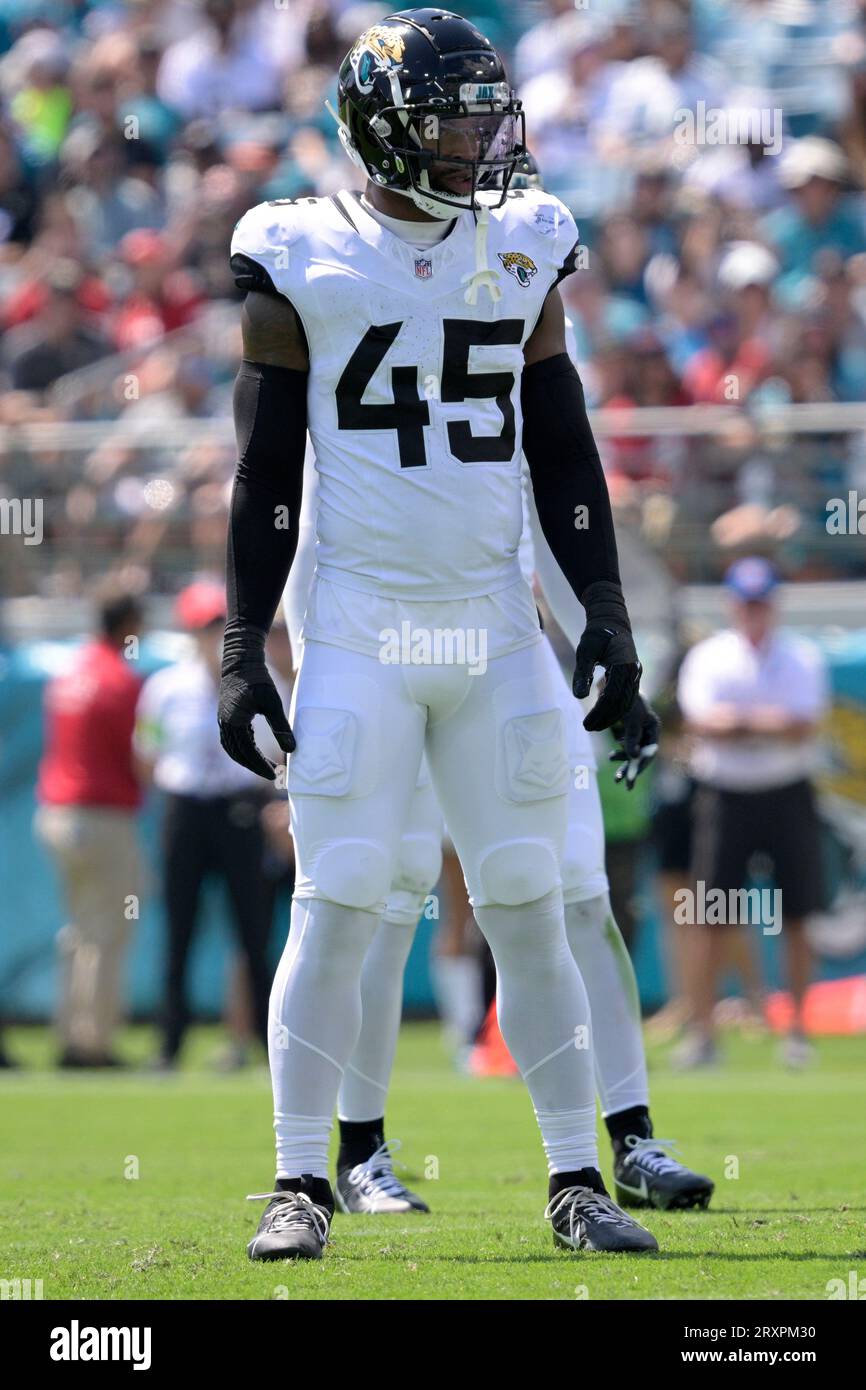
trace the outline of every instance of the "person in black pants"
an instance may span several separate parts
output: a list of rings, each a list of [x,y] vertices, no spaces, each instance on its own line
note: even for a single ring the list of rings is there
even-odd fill
[[[691,742],[690,770],[695,782],[691,879],[696,889],[692,909],[685,903],[693,968],[692,1035],[686,1038],[677,1061],[688,1067],[714,1062],[716,1054],[713,1008],[726,954],[725,938],[731,927],[759,925],[765,934],[780,934],[792,1007],[790,1029],[780,1049],[783,1063],[798,1068],[810,1062],[813,1050],[806,1034],[805,999],[813,968],[805,920],[824,904],[820,835],[812,778],[818,767],[818,732],[830,697],[822,654],[812,643],[780,626],[778,599],[779,573],[764,556],[744,556],[728,569],[724,581],[729,597],[731,626],[695,645],[684,660],[678,680],[678,700]],[[758,854],[771,860],[774,886],[757,908],[745,892]],[[711,893],[716,903],[712,915],[698,907],[698,894],[705,903]]]
[[[231,920],[247,967],[256,1034],[266,1046],[270,970],[267,958],[270,909],[263,872],[265,845],[261,813],[269,791],[260,779],[229,759],[220,746],[216,712],[225,606],[223,586],[203,580],[182,591],[176,606],[177,621],[190,635],[194,644],[189,658],[156,673],[144,685],[137,711],[135,743],[138,771],[164,793],[162,885],[168,937],[160,1067],[175,1066],[189,1020],[186,984],[188,956],[198,921],[202,886],[209,877],[221,878],[227,890]],[[257,729],[257,736],[266,745],[266,735]]]
[[[202,885],[208,876],[222,877],[227,890],[232,920],[247,969],[256,1036],[267,1046],[267,1021],[271,973],[266,954],[270,923],[270,906],[263,876],[264,841],[261,797],[254,792],[203,798],[171,794],[167,799],[163,829],[164,874],[163,886],[168,935],[168,950],[162,1058],[169,1063],[178,1055],[188,1022],[186,991],[187,961],[197,920]]]

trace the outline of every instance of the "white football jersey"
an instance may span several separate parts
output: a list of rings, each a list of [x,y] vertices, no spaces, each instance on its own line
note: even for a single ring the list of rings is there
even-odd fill
[[[231,249],[261,265],[298,313],[309,347],[308,423],[319,476],[316,561],[319,576],[358,590],[411,599],[456,599],[494,593],[520,580],[518,552],[522,527],[520,382],[524,345],[538,322],[547,293],[570,270],[578,233],[570,213],[556,198],[536,190],[518,190],[485,216],[460,215],[443,241],[421,251],[394,235],[367,212],[356,193],[263,204],[249,211],[236,227]]]

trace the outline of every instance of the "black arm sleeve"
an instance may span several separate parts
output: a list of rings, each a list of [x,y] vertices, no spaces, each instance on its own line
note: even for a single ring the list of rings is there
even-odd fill
[[[565,352],[525,367],[522,376],[523,448],[529,466],[539,520],[550,550],[579,600],[596,580],[620,583],[617,550],[608,489],[586,411],[583,389],[575,367]],[[576,508],[587,508],[587,528],[575,528]]]
[[[307,423],[307,373],[243,360],[236,380],[233,403],[239,460],[231,499],[227,546],[227,622],[222,670],[227,671],[262,648],[281,597],[297,546]]]

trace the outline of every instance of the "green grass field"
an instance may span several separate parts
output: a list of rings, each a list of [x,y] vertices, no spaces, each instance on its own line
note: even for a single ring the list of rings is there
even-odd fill
[[[42,1279],[44,1298],[345,1299],[827,1299],[827,1281],[866,1273],[866,1039],[825,1040],[815,1069],[793,1077],[776,1068],[772,1042],[728,1042],[728,1063],[717,1071],[678,1076],[668,1068],[663,1051],[650,1053],[657,1132],[678,1137],[688,1162],[716,1179],[716,1193],[709,1212],[646,1215],[662,1249],[658,1255],[634,1257],[557,1253],[542,1217],[546,1188],[543,1159],[528,1099],[520,1083],[475,1081],[454,1074],[432,1025],[410,1025],[403,1029],[390,1114],[389,1135],[401,1137],[407,1170],[434,1210],[429,1218],[336,1218],[332,1248],[321,1265],[251,1265],[244,1251],[262,1208],[244,1201],[246,1192],[268,1190],[272,1178],[270,1092],[264,1066],[225,1078],[208,1071],[206,1060],[218,1040],[214,1029],[195,1032],[186,1069],[177,1076],[68,1074],[49,1072],[50,1041],[45,1030],[12,1029],[9,1049],[29,1064],[27,1071],[0,1074],[4,1138],[0,1146],[1,1278]],[[145,1057],[152,1042],[147,1029],[133,1029],[123,1039],[127,1055]],[[609,1150],[604,1139],[601,1157],[609,1177]]]

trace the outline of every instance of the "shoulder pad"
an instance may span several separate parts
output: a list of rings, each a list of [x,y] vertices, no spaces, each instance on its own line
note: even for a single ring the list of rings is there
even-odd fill
[[[287,279],[289,249],[305,236],[309,216],[308,199],[297,202],[290,200],[277,200],[260,204],[249,210],[236,225],[231,241],[230,262],[238,288],[248,291],[253,289],[269,293],[283,292]]]
[[[235,226],[231,242],[232,255],[237,251],[250,256],[257,256],[264,252],[297,240],[302,230],[298,204],[291,200],[277,200],[256,205],[245,213]]]
[[[308,248],[320,239],[331,203],[327,198],[304,197],[296,200],[279,199],[259,204],[248,211],[237,224],[233,233],[230,253],[233,271],[236,257],[242,257],[265,270],[276,292],[286,295],[294,285],[301,268],[309,262]],[[266,285],[244,283],[250,270],[241,261],[239,287],[269,290]]]
[[[556,283],[575,269],[575,258],[579,237],[578,230],[571,212],[558,198],[540,189],[513,190],[508,195],[509,210],[546,249],[545,256],[554,265],[557,275]]]

